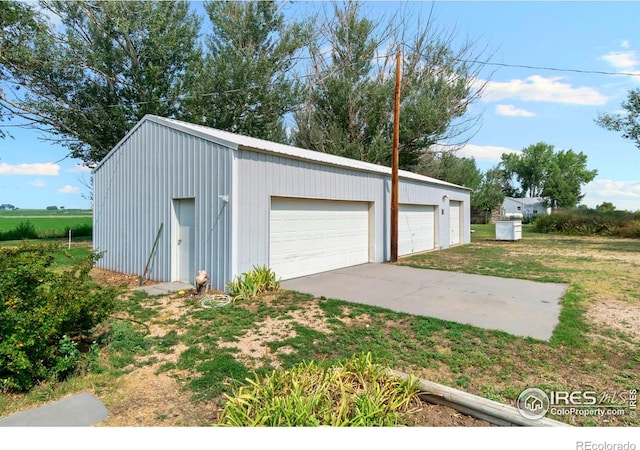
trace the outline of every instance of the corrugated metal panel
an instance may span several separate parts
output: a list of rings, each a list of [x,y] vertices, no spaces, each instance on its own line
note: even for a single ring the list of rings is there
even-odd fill
[[[385,192],[383,177],[378,175],[279,156],[240,149],[237,154],[238,160],[238,224],[237,228],[238,250],[236,275],[249,270],[255,265],[269,264],[269,219],[272,196],[361,201],[373,202],[377,205],[383,205]],[[383,229],[383,216],[381,207],[375,206],[375,228],[379,230]],[[375,261],[385,260],[384,245],[376,245]]]
[[[373,202],[375,238],[373,262],[382,262],[389,259],[390,249],[389,239],[390,219],[390,177],[295,159],[243,149],[238,151],[238,222],[237,229],[238,249],[236,275],[251,269],[253,265],[269,264],[269,218],[272,196],[362,201]],[[463,201],[465,205],[469,205],[469,191],[463,188],[453,188],[449,186],[437,186],[414,180],[400,179],[399,203],[432,206],[436,207],[437,248],[449,247],[448,220],[448,199]],[[469,242],[470,230],[466,220],[463,235],[465,243]]]
[[[196,212],[196,237],[195,266],[209,272],[212,288],[223,289],[230,276],[230,240],[231,206],[218,197],[231,194],[231,171],[232,149],[147,120],[136,128],[94,172],[95,193],[94,204],[94,249],[106,252],[97,265],[102,268],[126,273],[141,274],[161,223],[163,228],[149,274],[150,279],[167,281],[172,279],[172,254],[174,243],[171,238],[175,219],[172,205],[173,199],[195,198]]]
[[[250,137],[236,134],[203,126],[147,114],[141,121],[151,121],[168,126],[183,132],[215,141],[220,145],[235,149],[240,148],[265,152],[288,158],[307,160],[312,162],[385,175],[390,175],[391,169],[388,167],[320,152],[313,151]],[[400,178],[411,179],[437,185],[456,187],[456,185],[433,178],[401,170],[398,174]],[[115,154],[112,150],[98,166],[106,162]]]

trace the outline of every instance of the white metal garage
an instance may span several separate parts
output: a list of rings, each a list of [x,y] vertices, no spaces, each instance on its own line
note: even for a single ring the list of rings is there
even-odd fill
[[[450,229],[450,234],[449,245],[456,245],[460,244],[461,240],[461,229],[460,225],[461,221],[461,202],[455,201],[450,201],[449,211]]]
[[[155,247],[147,275],[157,281],[193,281],[198,270],[208,271],[212,288],[225,291],[228,282],[257,266],[267,265],[283,280],[362,263],[381,263],[390,259],[391,243],[391,168],[239,135],[187,122],[147,115],[121,140],[94,170],[94,249],[105,254],[97,263],[99,268],[139,275],[149,257],[150,250]],[[470,189],[400,169],[398,176],[399,228],[398,254],[403,255],[470,242]]]
[[[270,267],[282,279],[288,279],[340,268],[369,262],[369,203],[362,202],[337,201],[273,197],[271,201],[270,226]]]
[[[398,255],[405,255],[435,249],[435,214],[433,206],[421,205],[409,205],[404,204],[399,205],[398,216]]]

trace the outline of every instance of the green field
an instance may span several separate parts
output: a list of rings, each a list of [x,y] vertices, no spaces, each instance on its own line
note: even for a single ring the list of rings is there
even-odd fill
[[[0,232],[12,230],[22,222],[31,222],[39,234],[52,235],[57,235],[65,232],[67,228],[71,229],[73,234],[73,228],[92,226],[92,216],[87,217],[45,217],[37,218],[15,217],[0,217]]]
[[[11,218],[15,217],[22,218],[31,218],[54,217],[92,217],[92,210],[76,209],[53,210],[31,209],[20,209],[16,210],[0,210],[0,219],[5,218]]]
[[[91,236],[92,220],[92,210],[59,210],[55,211],[41,210],[17,210],[15,211],[0,211],[0,240],[7,240],[40,237],[38,238],[66,237],[69,229],[72,229],[72,236]],[[12,231],[20,227],[28,223],[32,225],[37,237],[33,233],[27,234],[16,234]]]

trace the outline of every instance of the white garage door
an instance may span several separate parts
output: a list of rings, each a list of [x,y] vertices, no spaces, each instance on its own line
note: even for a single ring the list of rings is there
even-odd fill
[[[298,199],[272,198],[270,220],[270,266],[277,276],[284,280],[335,269],[369,262],[369,205],[365,202],[356,202]]]
[[[461,226],[460,227],[461,219],[461,202],[455,201],[450,201],[449,207],[450,227],[450,240],[449,245],[455,245],[460,244]]]
[[[398,255],[405,255],[434,249],[435,245],[435,215],[433,206],[415,205],[399,205],[398,218]]]

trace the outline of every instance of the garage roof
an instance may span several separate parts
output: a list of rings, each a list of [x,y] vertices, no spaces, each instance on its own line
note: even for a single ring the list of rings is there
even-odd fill
[[[134,127],[94,169],[95,172],[139,126],[146,121],[154,122],[216,143],[236,150],[243,149],[286,156],[292,158],[311,161],[324,164],[380,174],[391,175],[391,168],[366,162],[320,152],[309,150],[237,134],[173,119],[165,118],[153,115],[145,115],[141,121]],[[472,189],[403,170],[399,170],[398,177],[467,190]]]

